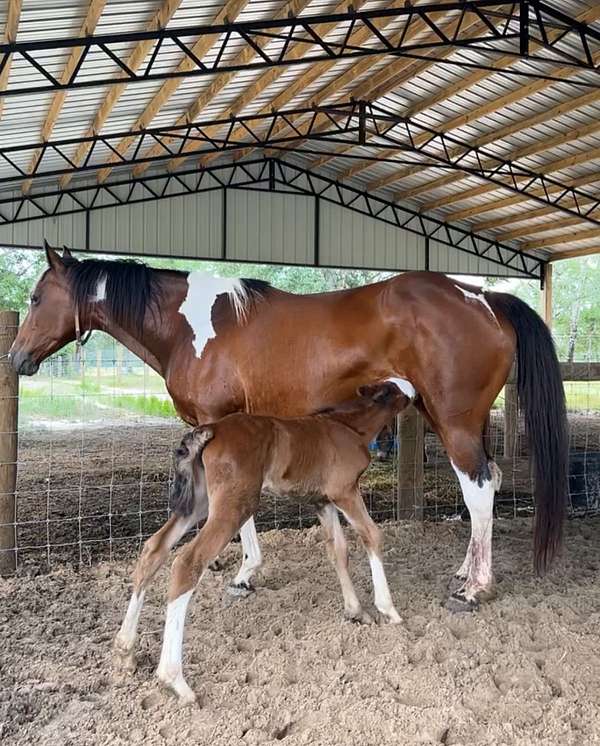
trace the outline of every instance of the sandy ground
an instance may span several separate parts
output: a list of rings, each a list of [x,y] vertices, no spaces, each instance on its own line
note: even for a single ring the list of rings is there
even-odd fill
[[[233,544],[225,553],[226,571],[205,576],[191,608],[184,654],[188,680],[199,696],[199,707],[185,708],[154,682],[153,671],[159,657],[167,573],[163,570],[151,591],[141,624],[138,671],[131,677],[112,671],[111,644],[127,602],[131,561],[99,564],[88,568],[59,567],[47,574],[21,576],[0,582],[0,739],[5,745],[28,744],[60,746],[205,744],[230,746],[266,743],[379,746],[390,744],[600,744],[600,519],[568,523],[564,555],[551,574],[541,581],[531,574],[530,522],[519,519],[496,523],[495,564],[499,595],[473,615],[452,615],[442,607],[450,572],[462,561],[469,527],[464,523],[422,524],[408,523],[386,526],[386,565],[392,591],[405,622],[400,626],[357,626],[342,620],[342,604],[334,572],[326,560],[319,530],[264,532],[265,565],[252,598],[228,602],[223,590],[238,560],[239,546]],[[352,543],[352,573],[366,608],[372,610],[368,565],[361,549]]]

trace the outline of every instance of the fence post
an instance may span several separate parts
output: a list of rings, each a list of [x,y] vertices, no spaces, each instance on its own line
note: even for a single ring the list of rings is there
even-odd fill
[[[18,379],[6,356],[16,336],[19,323],[19,315],[15,312],[0,310],[0,575],[12,573],[16,568],[16,536],[15,525],[17,454],[18,393]]]
[[[410,406],[399,419],[398,434],[398,491],[397,495],[398,513],[398,518],[415,518],[419,520],[423,519],[424,495],[424,422],[422,417],[414,406]]]
[[[518,440],[518,403],[516,367],[514,363],[505,385],[504,426],[504,457],[508,459],[513,459],[516,454],[516,448]]]

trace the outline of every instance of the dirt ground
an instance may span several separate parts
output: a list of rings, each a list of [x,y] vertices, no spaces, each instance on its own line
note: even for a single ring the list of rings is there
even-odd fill
[[[126,558],[142,539],[157,530],[166,519],[172,451],[185,428],[176,420],[128,418],[122,421],[107,421],[95,426],[79,426],[73,422],[62,428],[30,428],[20,433],[19,448],[17,539],[20,563],[38,568],[48,560],[89,564],[100,560]],[[504,473],[502,492],[496,498],[497,513],[502,516],[531,515],[531,481],[525,439],[520,437],[518,459],[506,461],[502,458],[503,441],[502,414],[494,411],[490,431],[490,446]],[[424,477],[425,515],[427,519],[445,519],[464,509],[458,483],[437,436],[428,434],[425,441],[428,459]],[[378,521],[407,517],[398,513],[396,500],[397,466],[392,460],[382,464],[374,462],[363,479],[363,492],[369,512]],[[258,530],[277,528],[304,528],[315,523],[314,511],[301,508],[294,502],[265,497],[257,521]],[[572,449],[600,450],[600,418],[571,414]]]
[[[132,677],[112,671],[111,642],[127,604],[132,559],[77,568],[62,566],[45,575],[27,573],[0,582],[0,739],[5,745],[72,746],[203,744],[214,746],[247,746],[260,743],[379,746],[390,744],[564,745],[600,744],[600,519],[569,521],[563,558],[544,580],[532,576],[530,524],[527,518],[496,522],[495,557],[499,595],[473,615],[452,615],[443,608],[449,576],[465,555],[469,526],[461,522],[386,525],[386,569],[403,625],[357,626],[342,620],[342,602],[335,575],[325,556],[319,529],[262,533],[265,563],[252,598],[230,602],[223,589],[238,562],[239,546],[233,544],[225,553],[226,571],[206,574],[189,612],[185,653],[188,681],[199,696],[199,706],[185,709],[152,678],[160,650],[167,571],[162,571],[150,593],[142,618],[138,670]],[[353,542],[351,571],[366,608],[372,611],[368,564],[361,550]]]

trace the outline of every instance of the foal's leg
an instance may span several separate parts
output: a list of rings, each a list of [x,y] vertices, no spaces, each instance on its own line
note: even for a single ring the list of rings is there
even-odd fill
[[[117,654],[121,659],[121,666],[127,670],[133,671],[135,667],[135,659],[134,650],[137,630],[140,614],[144,603],[145,591],[150,582],[167,558],[171,549],[185,534],[192,526],[203,518],[206,513],[206,504],[197,507],[193,515],[184,517],[173,514],[163,526],[146,541],[133,573],[133,590],[124,620],[114,642],[114,647]]]
[[[250,517],[242,526],[240,530],[240,535],[243,553],[243,561],[238,573],[228,588],[228,592],[232,595],[237,596],[246,596],[253,592],[254,588],[251,582],[251,578],[260,567],[262,563],[262,555],[254,522],[254,518]]]
[[[357,532],[363,543],[367,552],[371,568],[375,606],[391,623],[400,623],[402,620],[394,606],[387,581],[381,557],[382,537],[381,532],[375,524],[367,511],[359,488],[334,499],[334,503],[342,511],[353,528]]]
[[[169,588],[167,609],[162,651],[156,674],[160,681],[174,691],[183,702],[190,703],[195,701],[195,695],[184,679],[182,667],[182,651],[184,627],[186,612],[189,601],[207,566],[227,545],[238,530],[241,522],[238,511],[227,505],[227,510],[223,509],[213,512],[196,537],[179,551],[173,563]]]
[[[355,592],[348,570],[348,557],[347,546],[343,530],[340,523],[337,509],[333,504],[329,503],[318,511],[318,516],[325,533],[327,553],[330,560],[336,570],[341,586],[344,602],[344,614],[347,619],[362,623],[371,623],[371,618],[363,610]]]

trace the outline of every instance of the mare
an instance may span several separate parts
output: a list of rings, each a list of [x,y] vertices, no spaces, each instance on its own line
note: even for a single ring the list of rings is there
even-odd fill
[[[531,446],[535,481],[534,566],[543,573],[560,546],[566,501],[568,450],[564,390],[551,334],[541,318],[525,303],[509,294],[484,291],[435,272],[410,272],[358,288],[308,295],[287,293],[260,281],[217,278],[206,274],[153,269],[141,263],[103,260],[77,260],[67,251],[61,256],[47,245],[48,267],[33,288],[30,307],[9,354],[18,374],[34,375],[43,360],[88,330],[103,330],[117,339],[162,375],[178,412],[186,422],[196,426],[238,411],[282,417],[302,416],[351,398],[360,385],[393,379],[410,395],[442,442],[458,478],[471,519],[471,537],[464,562],[456,573],[462,584],[449,598],[450,608],[471,610],[492,591],[492,532],[494,492],[500,487],[501,473],[484,446],[484,427],[492,405],[507,379],[516,354],[518,370],[518,393]],[[172,547],[190,529],[189,519],[175,514],[143,550],[158,567],[163,560],[162,546]],[[248,585],[262,558],[252,517],[241,528],[244,560],[233,585]],[[132,599],[134,616],[140,613],[142,598]]]

